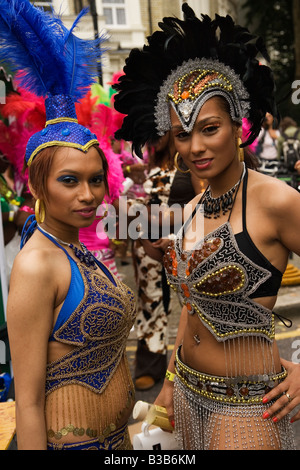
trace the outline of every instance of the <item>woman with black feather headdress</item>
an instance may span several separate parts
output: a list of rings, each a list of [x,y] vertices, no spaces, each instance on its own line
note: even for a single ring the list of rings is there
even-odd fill
[[[267,61],[268,55],[262,40],[251,35],[247,29],[235,24],[229,16],[198,19],[187,4],[183,4],[184,20],[165,17],[142,50],[133,50],[127,60],[115,100],[116,109],[127,115],[117,137],[132,141],[135,152],[140,155],[144,143],[155,140],[168,131],[172,131],[178,153],[177,161],[181,158],[194,176],[208,181],[208,188],[191,202],[193,211],[166,252],[164,262],[169,284],[175,289],[184,304],[176,342],[162,390],[155,403],[166,406],[171,421],[175,420],[175,431],[180,447],[186,449],[294,449],[293,435],[288,415],[300,402],[300,366],[280,358],[275,340],[274,307],[290,250],[300,255],[299,233],[300,229],[300,197],[295,190],[272,178],[256,172],[243,149],[258,136],[267,111],[277,118],[272,72],[269,67],[260,64],[256,57],[260,53]],[[248,118],[250,129],[246,142],[241,141],[243,118]],[[300,419],[300,411],[292,419]]]

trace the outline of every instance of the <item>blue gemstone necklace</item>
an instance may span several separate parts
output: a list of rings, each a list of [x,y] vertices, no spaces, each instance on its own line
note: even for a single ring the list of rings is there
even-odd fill
[[[44,229],[38,224],[38,226],[39,230],[43,232],[51,238],[52,238],[57,242],[60,244],[65,245],[72,249],[72,250],[81,263],[85,264],[86,266],[91,268],[95,270],[97,269],[97,264],[93,255],[92,254],[86,247],[82,242],[79,242],[82,249],[83,250],[81,250],[72,244],[67,242],[65,242],[56,237],[52,234],[48,232]]]

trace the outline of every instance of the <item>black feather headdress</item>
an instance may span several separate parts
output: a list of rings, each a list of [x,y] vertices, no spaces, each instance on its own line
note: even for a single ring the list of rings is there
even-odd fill
[[[277,118],[277,112],[274,95],[275,87],[271,69],[259,63],[258,53],[268,62],[269,57],[262,39],[253,35],[245,28],[235,24],[230,16],[223,17],[216,15],[214,20],[203,14],[201,19],[196,17],[192,9],[185,2],[182,7],[184,20],[168,16],[159,24],[160,30],[153,33],[148,39],[148,44],[141,49],[133,49],[126,61],[124,72],[115,87],[118,92],[115,96],[115,109],[126,115],[121,129],[115,135],[117,139],[132,141],[133,150],[137,155],[142,156],[142,148],[146,142],[154,142],[170,128],[169,106],[173,106],[186,129],[190,130],[199,111],[204,102],[214,95],[222,95],[229,103],[232,119],[241,123],[246,116],[250,123],[250,129],[247,141],[242,146],[248,145],[254,141],[260,130],[267,111]]]

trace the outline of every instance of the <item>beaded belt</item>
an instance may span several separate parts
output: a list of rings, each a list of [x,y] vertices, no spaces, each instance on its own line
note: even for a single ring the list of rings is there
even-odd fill
[[[245,376],[227,377],[214,376],[199,372],[189,367],[182,362],[179,357],[180,351],[179,347],[176,353],[175,365],[176,375],[183,384],[195,392],[207,398],[221,402],[236,404],[247,404],[261,403],[263,396],[282,381],[287,375],[285,368],[279,373],[274,375],[262,374]]]
[[[107,437],[101,436],[96,438],[80,442],[70,443],[53,443],[47,442],[47,450],[116,450],[120,449],[125,450],[130,450],[131,446],[128,434],[127,424],[113,432]]]

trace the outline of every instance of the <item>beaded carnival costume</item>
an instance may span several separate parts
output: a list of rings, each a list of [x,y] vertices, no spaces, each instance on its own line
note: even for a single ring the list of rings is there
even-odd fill
[[[71,281],[49,341],[69,346],[68,352],[58,359],[47,364],[45,386],[45,416],[48,450],[126,450],[132,448],[127,425],[134,402],[134,390],[126,356],[126,342],[135,317],[135,299],[130,289],[121,282],[81,244],[82,251],[71,244],[59,240],[40,226],[32,215],[22,230],[21,249],[36,229],[38,230],[66,254],[70,264]],[[97,138],[90,129],[79,124],[76,115],[75,102],[84,96],[98,76],[98,64],[101,54],[100,46],[103,38],[87,41],[79,39],[73,32],[79,20],[87,10],[83,11],[75,21],[70,31],[64,25],[60,18],[32,5],[28,0],[0,0],[0,59],[8,62],[12,70],[19,73],[20,85],[40,96],[45,96],[46,116],[45,128],[31,136],[27,145],[25,159],[28,166],[32,165],[37,154],[45,148],[55,146],[76,148],[86,154],[92,146],[100,146]],[[63,243],[73,250],[72,256],[62,247]]]
[[[262,397],[287,376],[285,370],[276,373],[273,355],[273,342],[275,335],[274,313],[253,300],[260,297],[276,295],[280,286],[282,275],[256,248],[247,232],[246,221],[247,170],[243,182],[243,232],[234,235],[230,222],[230,212],[228,221],[196,243],[192,251],[183,250],[183,239],[185,230],[196,213],[196,209],[165,253],[164,262],[169,284],[178,294],[190,315],[196,315],[218,342],[223,343],[226,372],[225,377],[218,377],[196,371],[183,363],[180,358],[180,350],[177,351],[176,368],[178,393],[174,395],[175,402],[177,433],[185,437],[180,440],[182,446],[187,445],[191,448],[218,449],[221,443],[224,447],[232,448],[234,441],[237,448],[248,448],[250,438],[254,449],[260,447],[290,449],[294,446],[290,425],[287,417],[276,425],[271,421],[264,421],[262,416],[267,407],[262,404]],[[201,418],[201,427],[192,425],[180,411],[187,400],[188,404],[188,414],[192,420]],[[257,359],[263,357],[263,362],[258,370]],[[218,431],[223,427],[223,443]]]
[[[237,187],[227,192],[222,208],[223,214],[229,213],[228,220],[210,233],[200,237],[192,250],[183,250],[183,242],[187,229],[201,212],[198,207],[179,232],[176,239],[166,252],[164,263],[169,283],[175,290],[191,316],[196,316],[215,341],[214,351],[218,349],[222,364],[217,365],[225,371],[220,377],[191,368],[182,358],[182,345],[176,353],[175,368],[174,402],[175,432],[181,449],[294,449],[294,438],[288,416],[276,423],[262,417],[270,404],[263,404],[263,396],[286,377],[286,371],[275,365],[274,314],[255,300],[260,297],[277,296],[282,275],[258,250],[247,232],[246,219],[246,207],[248,172],[245,168]],[[256,59],[258,52],[268,61],[268,55],[262,40],[250,34],[247,29],[235,24],[230,16],[222,17],[217,14],[213,21],[205,14],[200,20],[185,2],[182,7],[185,20],[168,17],[159,23],[160,29],[151,35],[142,50],[134,49],[127,59],[123,75],[116,86],[118,93],[115,99],[115,109],[127,115],[115,137],[133,141],[133,150],[141,156],[144,143],[155,140],[171,129],[170,109],[174,109],[184,133],[191,133],[201,108],[208,99],[217,96],[224,99],[232,121],[241,126],[244,118],[248,119],[249,127],[248,138],[240,147],[251,144],[259,134],[266,112],[278,117],[274,95],[274,82],[271,70]],[[243,231],[235,235],[230,223],[230,216],[239,188],[243,193]],[[207,189],[200,202],[209,217],[222,207],[212,207],[215,202]],[[193,354],[197,354],[197,345],[202,343],[196,334]]]
[[[134,401],[134,389],[129,370],[125,350],[128,336],[135,319],[135,301],[133,292],[113,275],[102,263],[96,262],[103,272],[100,276],[94,269],[82,263],[77,263],[59,243],[50,235],[39,229],[48,238],[64,251],[70,262],[72,276],[69,290],[50,337],[50,341],[57,341],[73,347],[72,351],[55,361],[47,365],[46,382],[46,405],[45,409],[48,441],[48,449],[56,450],[69,448],[102,449],[130,449],[131,445],[127,429],[127,424]]]

